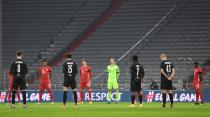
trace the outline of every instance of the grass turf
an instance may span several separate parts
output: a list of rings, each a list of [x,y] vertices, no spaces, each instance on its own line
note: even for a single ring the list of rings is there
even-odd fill
[[[137,104],[135,108],[128,108],[129,103],[109,104],[95,102],[91,105],[87,104],[89,103],[84,103],[83,105],[79,105],[77,109],[73,109],[72,107],[73,103],[67,103],[67,107],[66,109],[62,109],[62,103],[57,103],[53,105],[49,103],[43,103],[40,105],[35,104],[37,103],[28,103],[29,108],[28,109],[24,109],[23,110],[22,105],[16,105],[16,109],[9,109],[9,106],[4,103],[5,104],[0,104],[0,116],[3,117],[26,117],[24,116],[33,117],[71,117],[123,117],[155,117],[153,116],[160,117],[172,117],[185,116],[196,117],[200,116],[205,117],[210,117],[210,104],[200,105],[192,105],[192,103],[175,103],[175,104],[174,108],[170,109],[169,106],[169,102],[167,108],[160,108],[160,103],[144,103],[143,108],[139,108]]]

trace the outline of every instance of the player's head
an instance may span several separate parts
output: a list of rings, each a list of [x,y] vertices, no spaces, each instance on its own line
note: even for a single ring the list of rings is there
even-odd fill
[[[87,63],[86,59],[82,59],[81,62],[84,67],[85,65],[86,67]]]
[[[109,60],[110,64],[115,64],[115,62],[114,58],[110,58],[110,62]]]
[[[21,51],[17,51],[16,54],[16,58],[18,59],[22,59],[23,55]]]
[[[138,60],[138,56],[137,55],[133,55],[132,58],[133,62],[139,61]]]
[[[48,62],[45,58],[42,62],[43,67],[44,66],[47,66]]]
[[[194,63],[194,67],[197,68],[198,68],[199,64],[196,60]]]
[[[66,53],[65,56],[66,59],[71,59],[72,58],[72,54],[70,53]]]
[[[161,54],[160,55],[160,60],[162,61],[167,60],[167,55],[163,53]]]

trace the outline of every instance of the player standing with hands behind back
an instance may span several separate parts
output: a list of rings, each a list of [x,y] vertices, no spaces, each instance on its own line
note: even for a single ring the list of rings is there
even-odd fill
[[[11,67],[10,69],[11,73],[12,74],[14,79],[13,78],[12,90],[13,88],[12,97],[12,105],[10,107],[13,109],[15,109],[15,96],[19,87],[22,92],[23,98],[23,108],[27,108],[26,101],[26,90],[25,92],[26,87],[26,83],[25,76],[28,72],[27,64],[22,60],[23,57],[22,52],[17,52],[16,55],[16,60],[12,62]]]
[[[75,103],[73,107],[76,108],[77,106],[77,97],[76,84],[76,80],[75,78],[78,72],[77,65],[71,58],[72,58],[72,54],[68,53],[64,56],[66,57],[66,61],[63,65],[63,72],[64,76],[63,91],[64,91],[63,94],[63,108],[66,108],[67,92],[69,87],[71,87],[71,88],[73,92],[74,97],[74,101]]]
[[[136,106],[134,104],[135,98],[135,96],[138,96],[140,104],[139,106],[141,109],[142,105],[142,97],[143,93],[141,85],[145,74],[143,66],[139,63],[138,58],[139,57],[135,55],[132,57],[133,63],[130,68],[131,75],[130,88],[131,86],[130,90],[132,95],[131,96],[131,104],[132,105],[128,106],[132,108]]]
[[[166,54],[160,54],[160,61],[161,59],[160,67],[161,79],[161,83],[162,97],[163,103],[162,107],[165,108],[166,106],[166,94],[169,94],[170,101],[171,103],[170,107],[172,108],[173,106],[173,100],[172,81],[175,75],[175,71],[173,63],[169,60],[168,59]]]

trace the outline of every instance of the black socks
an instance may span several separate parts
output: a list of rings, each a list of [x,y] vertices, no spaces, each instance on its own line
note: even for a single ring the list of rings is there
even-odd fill
[[[163,105],[167,104],[166,103],[166,94],[164,93],[162,93]],[[169,93],[169,95],[170,103],[173,104],[173,93]]]
[[[77,105],[77,93],[78,92],[74,91],[73,90],[74,98],[75,105]]]
[[[22,91],[23,99],[23,103],[25,106],[26,102],[26,91]]]
[[[142,104],[142,95],[140,95],[138,96],[140,104]]]
[[[163,93],[162,94],[163,105],[167,104],[166,103],[166,95],[167,94]]]
[[[133,105],[135,100],[135,95],[131,95],[131,101]]]
[[[173,94],[171,93],[169,93],[169,96],[171,104],[173,104]]]
[[[67,97],[67,91],[64,91],[63,94],[63,104],[66,105]],[[77,98],[78,100],[77,96],[77,92],[75,91],[73,91],[73,93],[75,105],[77,105]]]
[[[67,95],[67,91],[64,91],[63,94],[63,104],[66,105]]]
[[[13,90],[12,93],[12,104],[15,104],[15,100],[16,90]]]

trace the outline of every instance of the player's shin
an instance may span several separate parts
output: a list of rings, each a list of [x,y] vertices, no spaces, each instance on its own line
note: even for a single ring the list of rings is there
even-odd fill
[[[91,90],[88,91],[89,97],[89,101],[92,102],[92,98],[91,94],[92,94]]]
[[[83,102],[83,91],[80,91],[80,102]]]
[[[39,95],[39,103],[41,103],[42,99],[43,90],[40,90]]]
[[[22,91],[23,99],[23,104],[26,105],[26,91],[24,90]]]
[[[196,92],[196,103],[200,102],[199,101],[199,92]]]
[[[10,103],[12,94],[12,91],[9,91],[8,96],[8,103]]]
[[[169,96],[171,104],[173,104],[173,93],[169,93]]]
[[[116,100],[118,103],[120,99],[119,98],[119,89],[116,89]]]
[[[67,95],[67,91],[64,91],[63,94],[63,105],[65,106],[66,105]]]
[[[15,104],[15,100],[16,90],[13,90],[12,93],[12,104],[14,105]]]
[[[204,99],[202,93],[203,92],[199,92],[199,96],[201,100],[201,103],[204,103]]]
[[[111,90],[108,90],[108,94],[107,99],[108,102],[111,102]]]
[[[74,98],[75,105],[77,105],[77,93],[78,92],[74,91],[73,90]]]
[[[134,104],[135,100],[135,95],[131,95],[131,104]]]
[[[51,102],[54,102],[54,96],[51,88],[48,88],[47,90],[50,95]]]
[[[17,96],[19,104],[20,102],[20,93],[21,92],[17,91]]]
[[[163,106],[165,106],[166,102],[166,93],[162,93]]]
[[[142,104],[142,95],[141,94],[138,96],[140,104]]]

